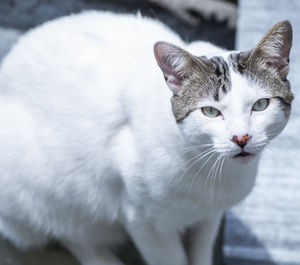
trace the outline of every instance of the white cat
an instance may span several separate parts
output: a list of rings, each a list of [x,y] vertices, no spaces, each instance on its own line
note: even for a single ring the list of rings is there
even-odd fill
[[[83,265],[116,265],[122,264],[112,252],[115,245],[123,242],[128,232],[148,265],[211,265],[213,243],[223,211],[241,200],[252,190],[262,148],[286,126],[293,97],[286,76],[288,72],[288,60],[292,37],[291,25],[286,21],[276,24],[251,52],[229,52],[204,42],[185,43],[175,34],[159,22],[131,15],[118,15],[102,12],[89,12],[54,20],[25,34],[3,61],[0,71],[0,169],[0,233],[22,248],[41,246],[54,237],[67,247]],[[181,236],[187,228],[191,229],[191,246],[186,253],[181,242]]]

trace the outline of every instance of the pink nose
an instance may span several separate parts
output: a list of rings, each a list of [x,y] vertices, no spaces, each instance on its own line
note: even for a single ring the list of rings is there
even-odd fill
[[[230,140],[232,141],[236,143],[236,144],[242,148],[245,148],[243,147],[247,144],[248,140],[249,140],[253,137],[251,135],[250,137],[247,133],[246,135],[240,136],[233,135],[232,139]]]

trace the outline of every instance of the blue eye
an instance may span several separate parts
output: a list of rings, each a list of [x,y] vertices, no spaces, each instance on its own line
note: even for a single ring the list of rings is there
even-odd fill
[[[262,111],[266,109],[268,107],[269,103],[269,99],[267,98],[262,98],[264,99],[260,99],[255,102],[252,107],[252,110],[255,111]]]
[[[207,107],[202,107],[201,109],[204,115],[206,115],[208,117],[213,118],[218,116],[221,115],[221,112],[217,109],[213,107],[209,106]]]

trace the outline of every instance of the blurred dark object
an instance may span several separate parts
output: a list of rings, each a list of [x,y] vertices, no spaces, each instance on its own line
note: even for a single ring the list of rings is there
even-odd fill
[[[68,251],[63,248],[58,244],[54,242],[50,243],[47,247],[39,249],[34,249],[27,251],[23,251],[16,248],[11,243],[0,237],[0,265],[68,265],[80,265]],[[129,242],[116,250],[117,254],[125,264],[132,265],[146,265],[139,254],[131,241],[127,241]],[[214,255],[214,265],[224,265],[223,258],[223,251],[222,251],[224,240],[223,232],[224,230],[225,218],[223,218],[215,246]]]
[[[221,224],[219,228],[218,235],[215,242],[214,248],[213,265],[224,265],[224,261],[223,248],[225,240],[224,239],[224,231],[226,222],[225,215],[222,220]]]
[[[236,5],[238,5],[238,0],[225,0],[228,2],[232,3]]]
[[[111,11],[121,13],[135,13],[139,11],[144,15],[158,19],[162,21],[175,31],[179,33],[183,39],[189,42],[195,40],[204,40],[209,41],[219,46],[229,49],[233,49],[235,41],[235,29],[228,28],[226,21],[219,21],[213,16],[206,18],[201,14],[191,10],[192,15],[196,17],[199,22],[197,25],[193,26],[187,24],[175,17],[171,12],[156,4],[152,3],[147,0],[67,0],[63,1],[59,0],[0,0],[0,26],[25,30],[29,29],[51,19],[69,14],[78,13],[84,10],[89,10],[94,9]],[[235,2],[238,0],[232,0],[229,2]]]

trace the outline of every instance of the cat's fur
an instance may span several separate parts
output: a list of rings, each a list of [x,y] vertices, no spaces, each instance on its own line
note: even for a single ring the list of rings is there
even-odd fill
[[[83,265],[111,265],[122,264],[111,252],[111,247],[123,241],[127,232],[149,265],[211,265],[212,246],[221,217],[225,209],[242,200],[253,188],[260,153],[264,146],[284,128],[288,118],[293,97],[286,79],[292,34],[289,22],[280,22],[269,31],[256,48],[248,52],[229,52],[204,42],[185,43],[174,33],[158,22],[129,15],[115,15],[110,13],[91,12],[63,18],[45,24],[22,37],[2,63],[0,74],[0,170],[0,232],[22,248],[44,245],[51,238],[57,239],[75,254]],[[253,154],[247,157],[233,157],[243,150],[232,139],[246,134],[252,135],[243,151]],[[259,98],[271,98],[268,109],[258,112],[251,111],[251,107]],[[199,110],[206,105],[220,109],[223,115],[213,118],[207,117]],[[186,254],[182,246],[181,235],[187,228],[191,229],[191,247]]]

